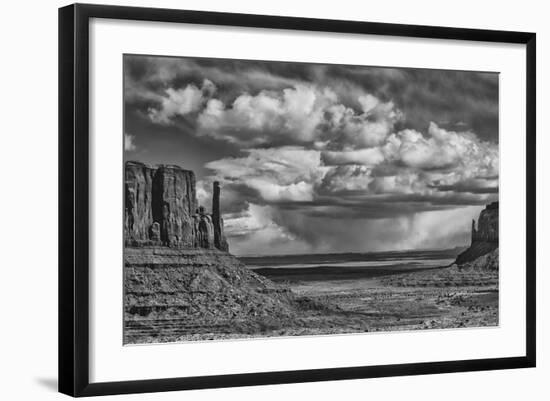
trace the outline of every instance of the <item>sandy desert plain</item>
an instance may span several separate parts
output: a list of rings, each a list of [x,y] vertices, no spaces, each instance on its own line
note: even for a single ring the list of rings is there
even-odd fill
[[[132,318],[126,321],[126,342],[137,343],[232,339],[239,338],[356,333],[386,331],[498,326],[498,270],[487,267],[498,262],[498,250],[459,267],[452,263],[460,249],[443,251],[421,251],[398,253],[376,254],[375,261],[367,260],[370,255],[352,254],[343,256],[346,261],[342,263],[342,255],[329,255],[327,260],[315,260],[313,268],[303,261],[313,256],[273,258],[242,258],[249,268],[237,262],[232,268],[231,277],[238,277],[242,282],[227,286],[220,280],[215,266],[200,266],[195,262],[188,276],[178,278],[178,282],[188,282],[186,293],[189,298],[181,304],[177,310],[157,310],[149,308],[142,314],[132,311]],[[170,289],[165,288],[164,293],[170,293]],[[151,279],[146,286],[151,287]]]

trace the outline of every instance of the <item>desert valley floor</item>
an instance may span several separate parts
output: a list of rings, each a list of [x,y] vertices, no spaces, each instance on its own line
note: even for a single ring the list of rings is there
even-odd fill
[[[170,261],[171,257],[181,259],[181,251],[169,250],[158,250],[144,259],[143,249],[128,250],[126,288],[127,306],[125,324],[125,343],[143,343],[281,336],[357,333],[384,331],[498,326],[498,270],[487,269],[487,264],[498,263],[498,250],[473,263],[459,267],[455,265],[445,267],[414,264],[399,268],[332,267],[328,266],[317,268],[321,273],[315,274],[303,268],[257,268],[252,270],[233,258],[215,251],[187,254],[188,265],[174,268]]]

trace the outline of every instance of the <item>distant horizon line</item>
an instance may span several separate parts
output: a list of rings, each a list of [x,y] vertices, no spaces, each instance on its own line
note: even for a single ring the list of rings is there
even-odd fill
[[[392,253],[417,252],[430,251],[449,251],[461,248],[466,248],[470,246],[468,243],[464,245],[458,245],[453,247],[439,248],[420,248],[416,249],[412,248],[400,250],[374,251],[369,251],[363,252],[359,251],[341,252],[323,252],[301,253],[275,254],[246,254],[240,255],[234,254],[230,252],[232,255],[238,258],[247,258],[270,257],[276,257],[297,256],[320,255],[328,255],[361,254],[369,254]]]

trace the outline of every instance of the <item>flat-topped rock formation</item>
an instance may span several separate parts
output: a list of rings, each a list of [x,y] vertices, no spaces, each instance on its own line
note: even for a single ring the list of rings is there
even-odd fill
[[[315,306],[306,299],[296,298],[287,287],[274,283],[250,270],[228,251],[229,247],[224,234],[220,205],[220,186],[218,182],[213,183],[213,211],[208,215],[203,207],[198,205],[196,197],[196,179],[193,172],[176,166],[164,165],[154,168],[138,162],[127,162],[125,168],[124,325],[124,343],[158,342],[216,338],[227,335],[245,336],[272,331],[286,324],[295,327],[301,326],[296,317],[299,311]]]
[[[125,220],[124,229],[126,246],[138,247],[143,246],[167,246],[175,248],[216,248],[228,252],[228,244],[224,236],[223,221],[220,211],[220,187],[216,181],[213,186],[213,210],[211,214],[207,214],[204,208],[198,205],[196,197],[196,180],[194,172],[174,165],[160,165],[156,169],[140,162],[128,161],[125,166]]]
[[[472,227],[471,244],[469,248],[458,256],[455,263],[459,265],[475,261],[478,258],[493,252],[499,247],[499,205],[498,201],[487,205],[485,209],[481,211],[476,228],[476,223],[472,220]],[[497,253],[497,260],[498,258],[498,251]]]

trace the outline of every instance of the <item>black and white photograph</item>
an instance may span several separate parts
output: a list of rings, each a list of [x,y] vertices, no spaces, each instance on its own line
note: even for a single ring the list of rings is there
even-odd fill
[[[53,401],[72,398],[109,396],[109,400],[192,401],[330,401],[349,396],[365,399],[410,401],[547,400],[550,348],[545,346],[550,305],[546,266],[550,257],[549,179],[550,115],[546,110],[550,99],[550,26],[543,2],[462,1],[324,2],[225,0],[97,1],[78,3],[33,0],[9,3],[1,28],[4,47],[2,175],[2,347],[0,399]]]
[[[306,335],[317,335],[494,326],[499,325],[499,74],[492,72],[461,71],[137,55],[124,55],[124,340],[125,344]]]

